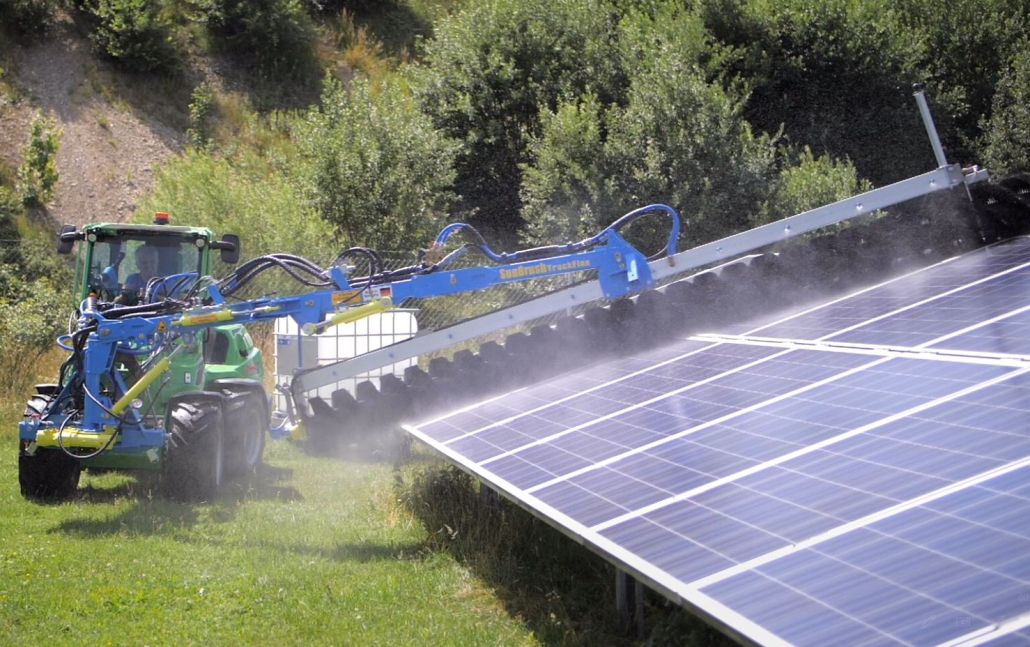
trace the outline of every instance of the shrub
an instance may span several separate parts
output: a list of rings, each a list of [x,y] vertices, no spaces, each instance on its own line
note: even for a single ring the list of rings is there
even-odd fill
[[[306,81],[314,66],[315,29],[302,0],[206,0],[202,5],[207,26],[219,45],[235,56],[241,64],[252,65],[251,71],[259,78],[278,84],[285,78]]]
[[[816,157],[809,148],[805,147],[795,162],[782,170],[775,182],[772,194],[752,222],[756,226],[784,218],[850,197],[873,188],[869,180],[860,180],[853,165],[846,161],[832,159],[827,155]]]
[[[887,0],[709,0],[702,3],[700,12],[714,38],[737,53],[724,59],[724,69],[752,89],[742,115],[759,130],[769,133],[783,132],[793,146],[810,146],[815,154],[851,159],[860,175],[882,185],[935,167],[910,91],[912,83],[920,80],[920,44],[902,23],[894,3]]]
[[[921,68],[930,93],[943,107],[935,116],[951,161],[981,161],[983,129],[991,116],[996,87],[1007,71],[1014,46],[1030,27],[1030,4],[1024,0],[955,0],[945,3],[937,3],[932,0],[907,0],[897,4],[905,32],[922,45]]]
[[[483,0],[437,25],[435,38],[425,44],[425,64],[413,69],[418,100],[437,128],[463,144],[455,164],[458,209],[472,215],[472,222],[510,238],[519,226],[521,164],[527,161],[528,139],[540,134],[540,108],[555,110],[560,104],[590,91],[603,105],[615,101],[625,84],[619,77],[616,52],[610,34],[615,17],[601,0]]]
[[[24,368],[33,365],[42,354],[52,347],[56,338],[65,331],[68,321],[67,284],[57,284],[56,289],[49,279],[39,279],[30,283],[23,283],[20,295],[10,298],[0,298],[0,393],[11,393],[24,378]]]
[[[426,245],[449,207],[450,197],[448,190],[454,176],[452,167],[455,145],[434,129],[399,83],[390,82],[374,87],[369,81],[357,78],[346,89],[337,81],[327,78],[320,107],[309,111],[295,126],[294,131],[304,159],[298,175],[306,198],[323,220],[335,227],[341,239],[349,245],[367,246],[376,249],[409,250]]]
[[[27,206],[41,206],[50,201],[59,178],[55,163],[55,158],[60,146],[62,132],[53,117],[39,112],[33,118],[30,129],[30,139],[24,150],[24,159],[18,170],[19,187],[23,202]]]
[[[53,25],[55,4],[50,0],[6,0],[0,3],[0,25],[9,26],[14,35],[32,39],[43,35]]]
[[[95,25],[90,34],[90,40],[97,52],[111,59],[124,69],[141,72],[164,71],[174,69],[176,62],[176,53],[172,45],[170,24],[161,14],[161,4],[145,0],[91,0],[85,4],[87,10],[95,20]]]
[[[205,149],[211,145],[210,123],[215,103],[214,89],[206,82],[198,85],[193,91],[189,108],[189,126],[186,132],[187,140],[190,146],[199,149]]]
[[[366,15],[386,12],[396,8],[402,4],[401,0],[309,0],[319,11],[326,13],[336,13],[344,10],[358,14]]]
[[[991,118],[986,122],[986,134],[985,161],[992,170],[999,174],[1030,173],[1030,40],[1023,40],[998,84],[994,95]]]
[[[195,226],[206,226],[218,233],[236,233],[242,237],[243,259],[273,252],[294,253],[325,261],[332,258],[332,230],[318,219],[283,176],[244,164],[236,165],[200,151],[188,151],[184,156],[175,158],[157,171],[155,190],[142,200],[133,219],[145,223],[155,211],[168,211],[176,223]]]
[[[766,197],[776,151],[769,138],[754,135],[740,114],[740,99],[717,83],[707,82],[705,66],[709,52],[697,44],[706,35],[696,17],[668,6],[650,14],[632,14],[623,21],[619,34],[622,67],[630,78],[624,106],[603,107],[600,101],[591,97],[563,105],[544,119],[544,132],[531,146],[533,165],[526,168],[523,194],[528,241],[538,244],[596,232],[627,211],[653,202],[664,202],[680,211],[685,220],[684,239],[693,245],[741,230]],[[629,232],[630,240],[650,253],[661,249],[667,238],[667,222],[651,217]]]

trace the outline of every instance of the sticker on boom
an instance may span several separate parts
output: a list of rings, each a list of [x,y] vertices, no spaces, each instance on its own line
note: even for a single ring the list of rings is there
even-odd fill
[[[334,292],[331,297],[333,306],[335,307],[344,303],[361,302],[360,296],[361,290],[350,290],[348,291],[342,291]]]

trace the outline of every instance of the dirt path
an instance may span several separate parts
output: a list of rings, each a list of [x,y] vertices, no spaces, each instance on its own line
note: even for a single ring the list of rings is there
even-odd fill
[[[29,139],[31,120],[38,110],[51,111],[64,131],[56,161],[59,177],[55,199],[47,206],[52,222],[81,225],[90,222],[127,220],[134,212],[139,197],[154,186],[153,167],[168,157],[181,151],[182,135],[173,129],[114,105],[93,90],[87,72],[90,61],[88,42],[79,37],[68,23],[59,23],[45,41],[17,52],[13,61],[13,80],[26,96],[13,104],[0,97],[0,156],[16,168],[21,162],[23,150]]]

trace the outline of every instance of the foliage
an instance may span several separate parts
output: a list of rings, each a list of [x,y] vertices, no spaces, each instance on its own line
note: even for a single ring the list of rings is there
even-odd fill
[[[972,162],[981,160],[983,125],[991,116],[996,87],[1006,73],[1016,42],[1030,29],[1030,3],[1025,0],[955,0],[944,4],[930,0],[906,0],[895,5],[902,18],[902,28],[923,44],[920,68],[932,96],[943,107],[935,114],[950,161]]]
[[[402,4],[402,0],[310,0],[313,5],[321,12],[332,13],[340,12],[345,10],[357,14],[368,14],[388,12],[395,9]]]
[[[701,243],[742,229],[765,197],[772,173],[775,150],[769,138],[755,136],[740,116],[740,104],[729,91],[705,79],[706,52],[697,42],[705,37],[703,27],[694,16],[672,9],[659,9],[654,15],[632,14],[623,21],[619,34],[622,67],[630,78],[625,105],[603,109],[600,101],[592,97],[563,105],[544,119],[543,135],[532,142],[533,164],[525,170],[524,196],[527,240],[537,244],[587,235],[603,228],[619,215],[649,203],[664,202],[682,212],[687,224],[685,237],[689,244]],[[667,224],[652,218],[630,231],[630,239],[650,252],[661,250],[667,237]]]
[[[195,226],[206,226],[218,233],[237,233],[243,238],[243,259],[273,252],[296,253],[317,259],[331,258],[332,231],[307,208],[289,183],[279,174],[229,162],[200,151],[189,151],[180,158],[175,158],[157,171],[155,191],[142,201],[134,219],[146,222],[146,214],[167,210],[176,223]]]
[[[62,131],[53,116],[38,111],[32,121],[30,129],[30,139],[23,152],[24,158],[18,170],[18,180],[23,202],[26,206],[41,206],[50,201],[59,178],[55,162],[55,158],[60,146]]]
[[[146,0],[88,0],[85,4],[86,11],[93,17],[95,24],[90,34],[90,39],[96,51],[109,58],[127,70],[141,72],[166,71],[173,69],[176,63],[176,55],[171,38],[171,25],[161,12],[161,4]]]
[[[447,189],[453,179],[452,162],[455,144],[430,127],[402,86],[394,81],[375,86],[357,77],[347,89],[337,81],[327,77],[320,108],[310,110],[295,126],[295,135],[303,157],[299,170],[299,178],[306,199],[323,220],[334,225],[343,243],[381,249],[416,249],[427,244],[450,204]]]
[[[315,68],[314,49],[316,37],[315,27],[302,0],[193,0],[200,8],[203,19],[217,46],[234,55],[238,63],[249,70],[254,77],[263,80],[271,86],[281,85],[284,77],[304,85],[311,78]]]
[[[56,284],[46,277],[41,277],[29,282],[13,277],[14,294],[7,298],[0,298],[0,360],[0,393],[7,393],[24,378],[16,366],[30,366],[44,353],[53,346],[55,339],[64,331],[67,324],[67,284]],[[0,284],[10,289],[12,285],[4,275],[10,273],[8,266],[0,266]],[[17,363],[7,364],[14,359]]]
[[[788,141],[797,146],[809,145],[816,154],[852,159],[860,175],[879,185],[931,169],[934,163],[910,95],[911,84],[922,76],[917,69],[921,49],[902,23],[894,2],[887,0],[709,0],[701,3],[701,14],[716,40],[736,50],[738,56],[725,58],[726,73],[737,76],[752,90],[742,115],[759,130],[773,134],[782,127]]]
[[[211,124],[215,102],[215,94],[213,88],[205,82],[198,85],[193,91],[189,108],[189,127],[186,132],[187,140],[190,146],[199,149],[204,149],[211,145]]]
[[[6,394],[23,381],[25,374],[18,367],[29,366],[51,346],[66,324],[66,294],[71,281],[71,270],[54,251],[52,235],[30,229],[24,235],[18,223],[22,216],[22,207],[16,194],[6,187],[0,186],[0,395]]]
[[[987,122],[986,143],[984,158],[990,168],[1001,174],[1016,173],[1030,173],[1030,39],[1024,39],[996,86],[991,119]]]
[[[809,147],[805,147],[794,163],[783,168],[775,182],[772,194],[752,222],[755,226],[784,218],[850,197],[873,188],[869,180],[860,180],[853,165],[846,161],[836,160],[826,155],[816,157]]]
[[[15,35],[31,39],[37,38],[45,34],[52,25],[54,18],[55,3],[51,0],[4,0],[0,5],[0,25],[11,28]]]
[[[425,43],[424,63],[413,70],[419,102],[437,128],[463,145],[456,161],[457,209],[472,215],[472,222],[509,238],[519,227],[521,164],[527,161],[528,138],[540,134],[540,108],[556,110],[560,103],[590,92],[604,105],[615,100],[621,85],[614,46],[609,36],[613,16],[601,0],[485,0],[439,23],[434,39]]]

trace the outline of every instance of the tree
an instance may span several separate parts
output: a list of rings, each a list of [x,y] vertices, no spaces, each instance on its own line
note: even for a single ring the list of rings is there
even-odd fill
[[[907,0],[896,5],[902,17],[901,28],[916,42],[922,43],[920,68],[931,96],[943,107],[935,115],[950,161],[969,162],[982,161],[984,128],[992,116],[997,87],[1008,71],[1015,45],[1030,27],[1030,3],[1026,0],[954,0],[941,4],[932,0]]]
[[[380,250],[413,249],[427,245],[450,205],[449,188],[454,178],[452,164],[456,145],[434,129],[399,82],[389,80],[378,86],[358,77],[346,88],[333,78],[327,78],[320,107],[311,110],[295,124],[294,131],[303,158],[299,174],[301,190],[318,215],[333,226],[346,244],[365,246]]]
[[[24,150],[24,159],[18,170],[19,187],[25,206],[42,206],[52,198],[59,178],[55,160],[63,133],[53,116],[38,112],[33,118],[30,129],[30,139]]]
[[[815,157],[810,148],[805,147],[793,162],[782,169],[775,181],[770,196],[751,223],[756,226],[784,218],[847,198],[874,188],[869,181],[859,179],[853,165],[846,161],[832,159],[828,156]]]
[[[701,0],[698,11],[716,40],[736,53],[723,59],[726,73],[738,78],[752,90],[742,115],[760,131],[776,134],[782,127],[785,138],[795,146],[810,146],[815,155],[851,159],[860,174],[880,186],[927,170],[935,164],[910,93],[912,83],[924,79],[919,67],[921,44],[903,24],[895,3],[887,0]]]
[[[1030,173],[1030,39],[1024,39],[1018,47],[996,88],[991,118],[986,121],[986,134],[985,161],[992,170],[999,174],[1020,173]]]
[[[461,142],[462,147],[455,162],[457,209],[470,215],[473,223],[511,243],[519,226],[521,177],[530,139],[541,133],[540,108],[555,110],[561,103],[590,92],[603,104],[617,102],[624,86],[611,33],[617,16],[602,0],[483,0],[439,24],[434,39],[425,43],[424,63],[411,69],[420,106],[446,135]]]
[[[624,106],[603,107],[593,96],[562,105],[544,120],[544,132],[532,142],[533,166],[526,168],[524,194],[528,241],[541,244],[553,235],[579,236],[599,230],[624,213],[649,203],[664,202],[680,211],[686,223],[684,243],[699,244],[743,229],[766,197],[774,173],[775,148],[771,138],[755,135],[741,116],[741,97],[706,79],[705,64],[712,52],[698,45],[707,35],[696,17],[669,4],[655,12],[631,14],[622,22],[619,33],[620,63],[630,79]],[[657,219],[649,219],[629,233],[631,240],[651,253],[663,247],[668,229]]]

